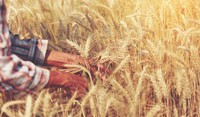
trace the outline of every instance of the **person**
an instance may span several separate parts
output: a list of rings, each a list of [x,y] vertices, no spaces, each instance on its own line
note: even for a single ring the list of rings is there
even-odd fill
[[[66,64],[82,64],[86,65],[90,64],[88,60],[78,55],[72,55],[67,53],[47,50],[48,42],[47,40],[38,40],[33,38],[29,39],[20,40],[18,35],[11,33],[8,28],[6,21],[6,9],[5,5],[4,0],[0,0],[0,91],[7,97],[13,97],[16,95],[23,95],[29,93],[33,93],[42,89],[52,87],[69,88],[71,92],[78,91],[78,95],[81,96],[85,94],[87,88],[88,82],[86,78],[82,76],[60,71],[50,71],[46,69],[38,67],[42,65],[57,66],[62,67]],[[93,69],[94,73],[96,71]]]

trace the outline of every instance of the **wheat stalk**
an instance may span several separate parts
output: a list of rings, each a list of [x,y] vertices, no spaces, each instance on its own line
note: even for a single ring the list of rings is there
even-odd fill
[[[70,110],[71,106],[72,106],[75,99],[77,95],[77,92],[75,92],[68,102],[65,108],[65,112],[66,111]]]
[[[66,40],[66,41],[70,46],[75,48],[79,53],[83,53],[83,48],[75,42],[74,41]]]
[[[138,100],[140,94],[142,89],[142,85],[145,77],[146,68],[147,70],[148,66],[146,66],[142,69],[144,70],[140,73],[140,75],[137,86],[136,87],[135,94],[133,98],[132,105],[131,104],[130,114],[134,115],[138,115],[136,113],[137,110],[136,110],[138,106],[139,101]]]
[[[32,97],[29,95],[28,94],[26,101],[26,108],[25,115],[23,116],[27,117],[31,117],[32,115]]]
[[[1,108],[1,117],[4,112],[7,116],[13,117],[14,116],[15,116],[11,110],[12,109],[9,109],[10,106],[19,105],[19,104],[23,104],[26,102],[24,101],[19,100],[15,101],[10,101],[5,103]]]
[[[147,114],[146,117],[154,117],[158,112],[162,110],[161,107],[161,105],[157,104],[156,106],[155,104]]]
[[[94,42],[93,36],[89,36],[87,39],[86,44],[85,42],[85,47],[83,53],[83,55],[86,59],[89,55],[89,52],[92,48],[92,46]]]
[[[124,65],[129,61],[130,55],[129,55],[125,57],[115,69],[112,74],[116,74],[119,70],[121,70]]]
[[[43,90],[38,96],[34,103],[33,110],[33,114],[35,117],[37,113],[38,113],[40,105],[41,105],[43,99],[42,99],[44,95],[43,96],[44,92]]]
[[[119,88],[119,92],[120,90],[125,97],[126,97],[127,101],[127,103],[131,103],[132,98],[131,100],[129,93],[118,83],[115,79],[113,79],[110,81],[112,85],[113,84],[118,90]]]
[[[50,109],[50,99],[51,97],[49,93],[47,93],[44,95],[43,104],[43,109],[42,107],[43,111],[43,114],[45,117],[49,116],[50,112],[49,107]]]
[[[167,87],[165,81],[165,79],[163,77],[162,71],[163,70],[159,69],[156,71],[158,82],[159,80],[158,84],[164,97],[167,98],[168,96],[168,92]]]
[[[83,99],[81,103],[81,111],[84,117],[86,117],[85,109],[84,109],[88,100],[93,97],[90,97],[94,94],[97,89],[97,86],[96,85],[91,87],[89,92],[88,93]]]

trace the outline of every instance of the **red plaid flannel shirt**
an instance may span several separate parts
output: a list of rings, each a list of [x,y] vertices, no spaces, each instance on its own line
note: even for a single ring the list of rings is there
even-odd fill
[[[35,91],[42,89],[47,83],[49,79],[49,71],[36,66],[32,63],[28,61],[24,61],[14,54],[11,53],[11,43],[10,39],[9,32],[6,21],[6,9],[5,5],[4,0],[0,0],[0,91],[4,93],[9,94],[9,96],[19,95],[27,93],[32,93]],[[47,41],[43,40],[39,41],[38,40],[37,48],[40,53],[35,54],[36,58],[38,58],[38,60],[44,60],[44,56],[46,51],[47,45]],[[43,62],[39,62],[37,63],[41,63]],[[43,54],[42,56],[40,55]]]

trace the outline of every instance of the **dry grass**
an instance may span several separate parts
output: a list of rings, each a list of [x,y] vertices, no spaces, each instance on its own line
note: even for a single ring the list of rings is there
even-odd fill
[[[113,72],[105,85],[98,78],[96,84],[91,83],[88,94],[80,100],[76,100],[74,95],[71,99],[62,99],[58,90],[50,94],[43,90],[38,96],[27,96],[26,101],[20,100],[4,102],[0,112],[12,116],[34,116],[38,115],[47,117],[56,116],[67,116],[72,117],[81,116],[88,117],[92,116],[97,117],[104,117],[109,116],[118,117],[141,117],[145,116],[150,117],[156,116],[177,117],[200,117],[200,111],[200,39],[200,1],[196,0],[162,0],[158,1],[154,0],[57,0],[33,0],[29,1],[25,0],[7,0],[9,28],[14,32],[18,33],[24,37],[33,37],[49,39],[50,43],[50,49],[79,54],[85,57],[100,57],[99,62],[111,61]],[[87,69],[80,66],[71,66],[73,71],[82,70],[88,73]],[[63,70],[70,71],[68,69]]]

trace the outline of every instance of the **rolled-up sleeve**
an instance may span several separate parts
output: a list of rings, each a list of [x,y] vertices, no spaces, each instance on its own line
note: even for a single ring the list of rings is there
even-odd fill
[[[43,65],[46,53],[48,44],[48,40],[42,39],[37,39],[33,38],[27,39],[19,39],[19,37],[16,33],[15,35],[11,32],[10,31],[10,36],[9,36],[12,43],[11,46],[11,53],[15,54],[24,60],[30,61],[39,66],[42,66]]]
[[[46,53],[47,52],[48,40],[37,40],[37,44],[36,49],[34,56],[34,60],[32,61],[37,65],[41,65],[39,66],[43,65]]]
[[[32,93],[41,89],[46,85],[49,79],[49,71],[45,69],[36,66],[32,63],[28,61],[24,61],[14,54],[11,54],[11,42],[10,40],[8,28],[6,22],[6,10],[4,2],[4,0],[0,0],[0,91],[10,95],[11,96],[18,95],[26,93]],[[37,43],[37,47],[35,51],[36,58],[35,62],[42,63],[43,63],[45,53],[47,45],[47,42],[39,41],[39,43]]]

